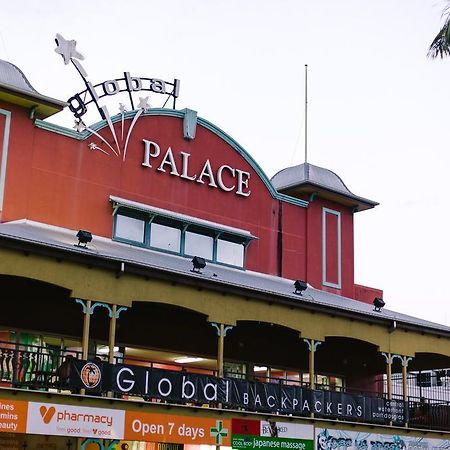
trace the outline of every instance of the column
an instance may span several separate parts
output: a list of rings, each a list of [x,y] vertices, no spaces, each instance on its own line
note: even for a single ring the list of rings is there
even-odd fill
[[[306,338],[302,340],[306,343],[307,347],[308,345],[309,355],[309,372],[310,388],[311,390],[315,389],[315,353],[317,349],[317,348],[322,342],[317,340],[311,339],[306,339]]]
[[[110,322],[109,333],[109,355],[108,362],[113,365],[114,361],[114,357],[115,337],[117,320],[121,312],[125,311],[129,308],[123,306],[118,309],[116,304],[113,304],[111,309],[109,311]]]
[[[224,339],[228,331],[230,331],[233,327],[233,326],[222,324],[224,323],[218,323],[212,322],[211,325],[216,328],[218,339],[217,367],[218,374],[219,378],[224,376],[223,364],[224,346]]]

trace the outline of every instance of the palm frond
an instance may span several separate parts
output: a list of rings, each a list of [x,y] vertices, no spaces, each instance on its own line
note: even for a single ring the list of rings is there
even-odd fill
[[[442,17],[446,16],[444,24],[441,29],[432,42],[429,48],[428,53],[428,57],[435,58],[439,57],[443,58],[450,55],[450,5],[443,10]]]

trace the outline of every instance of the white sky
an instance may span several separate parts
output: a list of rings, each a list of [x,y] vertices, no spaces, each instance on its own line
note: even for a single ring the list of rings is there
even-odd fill
[[[358,213],[355,219],[355,282],[383,289],[387,308],[450,325],[450,293],[445,282],[450,280],[449,245],[450,214],[448,205],[450,149],[450,60],[431,60],[426,57],[428,47],[442,23],[441,13],[446,3],[442,0],[240,0],[55,1],[1,1],[0,57],[17,65],[41,94],[64,100],[85,87],[73,67],[64,65],[61,57],[54,52],[55,33],[77,40],[77,48],[86,58],[83,65],[94,83],[121,76],[125,69],[133,75],[182,80],[177,108],[191,108],[235,138],[253,157],[270,177],[283,168],[303,162],[304,118],[304,65],[308,64],[309,113],[308,120],[309,162],[335,171],[355,194],[381,202],[374,210]],[[73,121],[68,114],[51,120],[72,127]],[[160,99],[155,96],[152,105],[159,106]]]

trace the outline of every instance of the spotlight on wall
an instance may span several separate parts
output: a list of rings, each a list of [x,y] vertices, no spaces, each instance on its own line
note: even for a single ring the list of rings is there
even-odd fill
[[[74,244],[80,247],[84,247],[85,248],[87,244],[88,243],[92,241],[92,235],[89,231],[83,230],[79,230],[76,236],[78,239],[78,244]]]
[[[302,295],[302,292],[308,288],[306,287],[308,287],[306,282],[302,280],[297,280],[294,282],[294,286],[295,290],[294,293],[300,295]]]
[[[385,303],[382,298],[378,297],[376,297],[373,302],[374,307],[374,311],[379,312],[381,312],[381,307],[382,309],[385,305]]]
[[[206,259],[198,256],[194,256],[192,260],[193,268],[191,271],[197,273],[201,273],[200,270],[206,267]]]

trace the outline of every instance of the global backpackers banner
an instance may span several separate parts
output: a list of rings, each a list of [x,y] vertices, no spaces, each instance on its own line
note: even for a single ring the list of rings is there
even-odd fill
[[[403,401],[356,395],[340,392],[307,389],[298,386],[248,381],[230,378],[220,378],[199,374],[171,371],[121,364],[113,365],[91,361],[82,361],[76,360],[68,383],[77,389],[83,388],[90,392],[112,391],[118,394],[136,395],[145,398],[155,398],[178,403],[215,404],[220,403],[232,407],[255,411],[304,416],[314,413],[318,417],[359,420],[370,422],[402,424],[406,422],[406,409]]]
[[[313,450],[314,436],[313,425],[295,424],[290,422],[268,421],[264,421],[241,419],[232,419],[232,433],[231,444],[233,449],[242,450],[249,449],[247,450],[278,449],[305,450]]]
[[[434,439],[424,436],[416,437],[409,435],[390,435],[334,429],[317,428],[315,430],[315,450],[441,450],[450,449],[450,439]]]
[[[0,399],[0,432],[36,434],[41,435],[108,439],[113,440],[123,440],[164,443],[218,445],[231,446],[231,419],[195,417],[181,415],[148,413],[107,408],[99,408],[42,402],[14,401]]]

